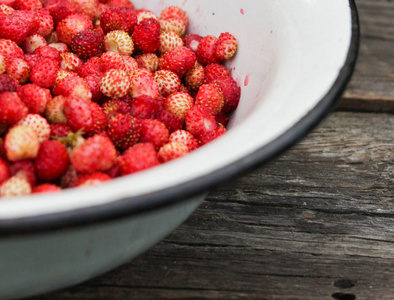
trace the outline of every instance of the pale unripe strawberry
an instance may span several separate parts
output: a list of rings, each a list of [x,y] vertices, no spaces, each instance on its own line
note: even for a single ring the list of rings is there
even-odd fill
[[[62,58],[62,59],[60,63],[60,68],[66,71],[76,72],[82,67],[83,63],[83,62],[78,56],[73,53],[69,52],[65,52],[67,53],[62,53],[60,54]]]
[[[104,39],[104,44],[106,51],[110,51],[117,52],[122,55],[130,55],[133,53],[134,49],[134,44],[132,39],[125,31],[121,30],[115,30],[106,34],[105,38]]]
[[[67,45],[63,43],[59,42],[54,42],[56,43],[49,43],[48,46],[49,46],[56,49],[60,54],[69,52],[70,51]]]
[[[201,64],[197,63],[196,64],[196,65],[191,69],[187,71],[184,77],[184,80],[186,85],[189,89],[193,91],[198,90],[200,86],[204,83],[205,79],[205,75],[204,68]]]
[[[170,31],[165,31],[167,32],[161,32],[160,36],[160,40],[159,53],[163,54],[177,47],[183,46],[184,44],[182,38],[174,32]]]
[[[40,145],[38,137],[35,131],[31,128],[27,126],[23,125],[16,125],[9,130],[5,137],[3,146],[7,159],[11,161],[17,161],[25,159],[33,159],[37,156]]]
[[[185,22],[181,19],[179,18],[167,18],[169,19],[160,20],[161,30],[163,32],[172,32],[176,33],[180,37],[184,35],[186,30],[186,26]]]
[[[196,138],[189,132],[185,130],[179,130],[172,132],[169,138],[169,142],[180,142],[184,144],[188,147],[189,151],[192,151],[198,148],[198,142]]]
[[[5,73],[16,80],[21,84],[23,84],[27,82],[29,78],[30,74],[30,69],[29,65],[24,59],[16,57],[12,57],[7,59],[6,69]]]
[[[190,152],[188,147],[184,144],[180,142],[173,141],[166,144],[161,147],[158,152],[158,158],[160,162],[164,163],[174,159],[179,158],[189,153]]]
[[[46,119],[41,116],[37,114],[28,114],[25,118],[18,122],[17,125],[22,125],[27,126],[33,129],[35,132],[38,138],[39,142],[42,142],[50,137],[51,129]]]
[[[13,176],[1,184],[0,189],[0,196],[3,197],[9,197],[26,195],[30,194],[32,190],[30,185],[26,179],[14,176]]]
[[[143,21],[143,20],[152,18],[158,21],[159,21],[159,17],[152,12],[145,10],[141,10],[137,12],[137,22],[140,23]]]
[[[155,73],[154,78],[158,86],[160,94],[165,97],[166,97],[175,92],[179,90],[181,83],[180,77],[171,71],[167,70],[160,70]]]
[[[64,69],[59,68],[57,72],[56,81],[55,79],[55,84],[59,82],[65,78],[68,77],[76,76],[77,74],[74,72],[68,71],[62,70]]]
[[[36,34],[33,35],[29,36],[25,39],[25,40],[22,45],[22,49],[23,49],[25,53],[34,53],[34,51],[38,48],[42,46],[46,46],[47,44],[47,43],[44,37],[40,35]]]
[[[100,91],[105,95],[111,98],[120,98],[125,96],[128,92],[130,88],[130,81],[129,77],[126,72],[122,70],[113,69],[108,71],[101,77],[100,82]]]
[[[166,98],[164,105],[165,109],[171,113],[176,115],[183,119],[185,119],[187,113],[194,105],[194,100],[189,94],[182,92],[175,92]]]
[[[147,69],[151,72],[156,72],[159,68],[159,60],[158,56],[154,53],[144,53],[139,55],[135,58],[138,64],[138,67]]]
[[[188,19],[186,11],[185,11],[180,8],[176,6],[167,6],[162,10],[160,15],[160,19],[163,20],[174,18],[177,18],[182,19],[183,23],[184,21],[185,26],[188,26]]]
[[[47,105],[45,111],[45,116],[47,119],[49,123],[53,124],[58,123],[62,123],[66,124],[67,122],[66,115],[65,117],[64,110],[64,104],[66,100],[66,97],[59,95],[50,100]]]
[[[5,72],[6,68],[6,63],[7,59],[6,59],[5,55],[4,55],[0,53],[0,74],[3,74]]]

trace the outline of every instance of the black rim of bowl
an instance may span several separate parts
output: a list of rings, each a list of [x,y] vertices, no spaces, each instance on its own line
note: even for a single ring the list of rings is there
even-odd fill
[[[360,29],[357,9],[354,0],[349,0],[352,20],[352,34],[350,46],[345,63],[332,87],[316,106],[303,118],[299,121],[288,131],[265,146],[257,150],[250,155],[200,178],[156,192],[119,200],[103,205],[43,215],[5,220],[0,220],[0,236],[57,230],[69,228],[119,219],[139,214],[180,202],[197,195],[203,194],[219,184],[257,168],[266,162],[282,153],[304,137],[335,107],[352,76],[355,66],[358,54],[360,34]]]

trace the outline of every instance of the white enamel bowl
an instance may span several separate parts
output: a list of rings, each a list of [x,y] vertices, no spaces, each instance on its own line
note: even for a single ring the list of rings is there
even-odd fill
[[[357,13],[353,0],[300,0],[296,1],[242,0],[215,1],[209,0],[133,0],[134,6],[147,8],[159,14],[162,8],[169,5],[178,5],[187,11],[190,19],[190,31],[203,35],[216,35],[228,31],[238,38],[239,44],[237,56],[227,64],[242,89],[241,101],[238,109],[232,117],[227,134],[183,158],[135,175],[117,179],[97,187],[73,189],[61,193],[0,200],[0,298],[4,299],[34,295],[72,285],[96,276],[113,268],[138,255],[164,237],[185,220],[202,201],[210,188],[263,163],[284,150],[308,133],[333,107],[349,80],[355,64],[359,42]]]

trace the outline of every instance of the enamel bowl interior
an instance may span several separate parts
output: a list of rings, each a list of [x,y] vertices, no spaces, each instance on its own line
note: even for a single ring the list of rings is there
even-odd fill
[[[216,36],[225,31],[232,33],[239,40],[239,47],[236,55],[227,65],[243,91],[239,107],[233,115],[226,135],[182,158],[143,172],[117,179],[99,186],[67,190],[60,193],[27,196],[16,199],[1,199],[0,204],[0,221],[14,220],[22,218],[38,218],[55,214],[110,206],[116,203],[126,203],[129,208],[135,205],[144,206],[143,201],[154,201],[155,195],[188,195],[188,189],[203,192],[212,185],[238,173],[257,162],[248,158],[270,146],[302,120],[306,119],[330,91],[337,80],[349,54],[352,34],[352,19],[348,1],[338,0],[323,1],[301,0],[297,1],[241,0],[216,1],[208,0],[133,0],[134,5],[138,8],[147,8],[159,14],[162,8],[169,5],[176,5],[187,11],[190,21],[188,32]],[[282,150],[288,145],[284,142],[276,151]],[[202,185],[196,187],[196,182]]]

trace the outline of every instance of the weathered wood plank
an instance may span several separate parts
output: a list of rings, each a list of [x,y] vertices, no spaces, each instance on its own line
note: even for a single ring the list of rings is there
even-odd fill
[[[137,259],[112,272],[83,284],[39,299],[385,299],[394,299],[394,151],[394,115],[338,112],[333,114],[305,140],[276,160],[248,175],[216,188],[191,218],[161,243]]]
[[[339,109],[348,110],[371,111],[394,112],[394,7],[394,2],[389,0],[355,0],[359,11],[361,30],[361,42],[359,56],[354,75],[347,89],[339,106]]]

